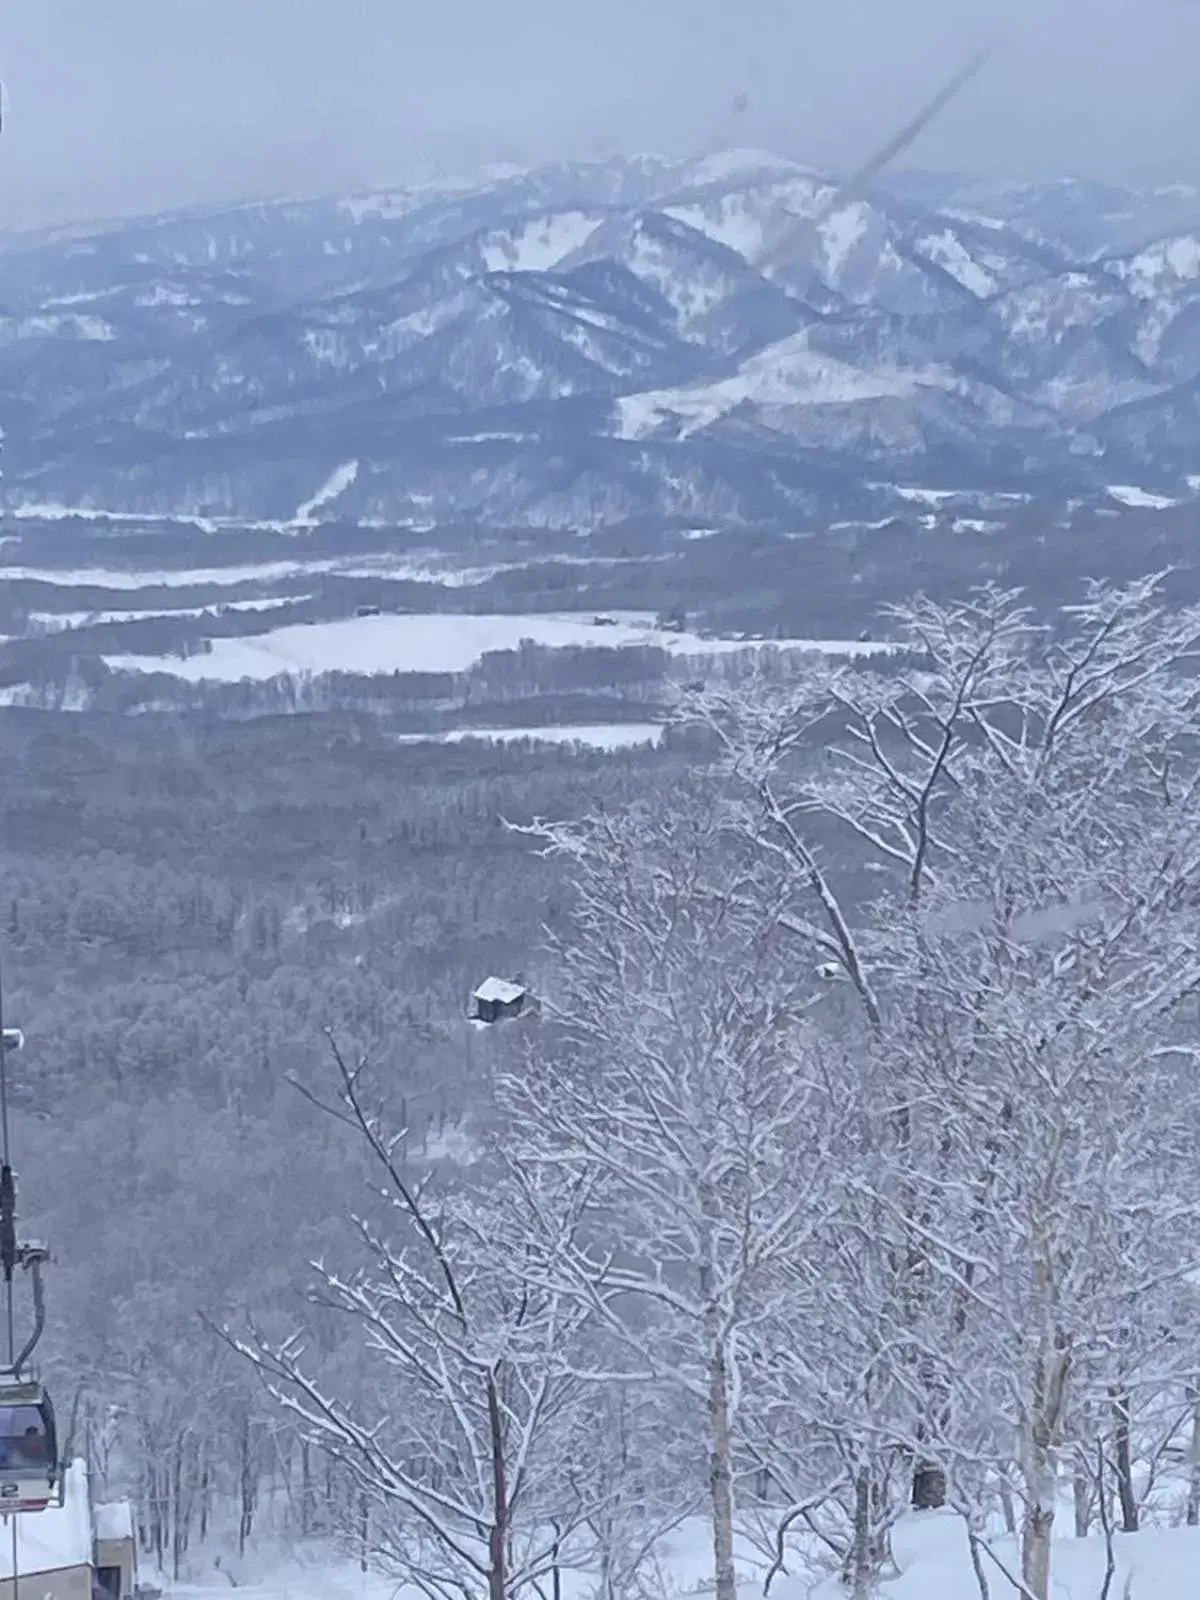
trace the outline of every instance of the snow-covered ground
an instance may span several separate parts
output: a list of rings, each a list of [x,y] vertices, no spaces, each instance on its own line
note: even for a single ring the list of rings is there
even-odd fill
[[[484,582],[507,567],[503,565],[458,569],[447,559],[440,565],[433,556],[426,562],[413,562],[385,556],[286,561],[282,560],[201,568],[173,569],[47,568],[13,565],[0,567],[0,582],[25,580],[65,587],[89,587],[129,592],[152,588],[178,588],[203,585],[230,586],[248,582],[271,582],[322,574],[352,578],[410,581],[461,587]]]
[[[226,1567],[213,1568],[189,1583],[165,1583],[164,1592],[174,1600],[211,1600],[215,1594],[235,1594],[243,1600],[394,1600],[400,1592],[394,1582],[374,1573],[363,1574],[355,1562],[306,1563],[293,1560],[279,1563],[266,1572],[256,1574],[254,1562],[237,1564],[238,1575]],[[415,1589],[410,1600],[418,1600]]]
[[[612,750],[660,743],[664,732],[663,725],[655,723],[619,723],[621,724],[567,725],[512,728],[464,728],[436,734],[407,734],[398,736],[397,742],[402,744],[439,743],[457,743],[473,741],[508,743],[526,739],[551,743],[579,743],[599,749]]]
[[[1155,493],[1133,485],[1108,485],[1107,492],[1113,499],[1128,507],[1142,509],[1167,509],[1180,503],[1177,499]]]
[[[242,1600],[422,1600],[418,1592],[374,1573],[363,1574],[354,1561],[322,1556],[317,1548],[306,1556],[271,1551],[269,1547],[239,1560],[226,1554],[218,1567],[198,1561],[186,1582],[164,1586],[170,1600],[208,1600],[235,1587]],[[963,1522],[949,1513],[907,1517],[893,1532],[894,1569],[879,1583],[878,1600],[979,1600],[980,1591],[971,1563]],[[1129,1600],[1195,1600],[1200,1588],[1200,1529],[1150,1529],[1115,1541],[1116,1569],[1109,1600],[1124,1600],[1129,1579]],[[704,1594],[710,1590],[711,1557],[707,1525],[694,1519],[661,1542],[656,1573],[647,1571],[648,1594],[660,1589],[664,1600]],[[1100,1537],[1081,1540],[1065,1537],[1055,1543],[1053,1600],[1101,1600],[1106,1549]],[[777,1575],[771,1585],[771,1600],[845,1600],[846,1590],[837,1579],[821,1579],[793,1567]],[[1018,1557],[1013,1542],[1002,1538],[981,1556],[992,1600],[1018,1600],[1019,1593],[1003,1573],[1016,1571]],[[765,1562],[743,1545],[738,1560],[740,1600],[761,1600]],[[597,1587],[588,1573],[564,1573],[563,1600],[589,1600]]]
[[[359,464],[356,459],[338,466],[312,497],[303,502],[296,510],[294,521],[298,527],[315,526],[320,519],[314,514],[330,505],[349,489],[357,479]]]
[[[211,651],[185,659],[174,656],[113,655],[103,658],[113,670],[167,673],[191,681],[266,680],[283,674],[342,672],[368,675],[397,672],[459,672],[468,670],[487,652],[517,650],[525,640],[550,648],[577,646],[621,648],[647,644],[683,656],[715,655],[754,648],[754,642],[659,630],[650,613],[618,612],[606,626],[583,614],[406,614],[357,617],[313,625],[288,625],[257,636],[213,639]],[[776,640],[767,642],[780,649],[813,651],[846,656],[880,653],[887,645],[845,641]]]
[[[302,594],[266,598],[221,602],[203,607],[178,607],[174,608],[52,612],[34,611],[29,613],[29,621],[54,629],[65,629],[113,623],[180,618],[194,619],[218,614],[221,610],[252,613],[307,602],[313,596]]]
[[[893,1552],[897,1573],[880,1584],[878,1600],[980,1600],[980,1589],[972,1567],[964,1523],[952,1514],[907,1517],[894,1531]],[[1108,1600],[1195,1600],[1200,1591],[1200,1530],[1186,1529],[1149,1529],[1132,1536],[1116,1536],[1114,1548],[1116,1566]],[[1099,1536],[1081,1540],[1065,1536],[1055,1543],[1053,1559],[1052,1600],[1102,1600],[1106,1559],[1105,1542]],[[1014,1540],[996,1540],[981,1557],[992,1600],[1020,1600],[1020,1591],[1004,1574],[1019,1572],[1019,1557]],[[772,1585],[772,1596],[780,1600],[842,1600],[847,1591],[835,1579],[809,1591],[803,1584]]]
[[[269,583],[323,575],[358,580],[414,582],[456,588],[477,586],[503,573],[558,564],[583,567],[614,568],[634,564],[643,558],[624,556],[580,556],[557,552],[531,559],[465,566],[446,553],[428,550],[408,559],[385,553],[329,558],[314,558],[174,569],[84,567],[68,568],[40,567],[16,564],[0,566],[0,581],[35,581],[67,591],[81,586],[132,594],[145,589],[199,586],[228,587],[248,582]],[[670,553],[644,558],[663,562],[673,559]]]
[[[948,378],[934,369],[904,370],[882,364],[870,369],[860,369],[809,348],[806,329],[765,348],[747,360],[733,376],[718,381],[627,395],[616,401],[617,437],[632,440],[642,439],[671,419],[677,419],[681,438],[703,428],[747,401],[759,406],[843,405],[866,399],[910,396],[921,387],[948,388]]]

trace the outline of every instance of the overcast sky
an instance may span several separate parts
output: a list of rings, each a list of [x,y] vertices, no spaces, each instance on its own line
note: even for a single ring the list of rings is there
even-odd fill
[[[764,145],[831,170],[858,165],[987,36],[1000,40],[998,55],[905,158],[908,165],[1030,176],[1067,172],[1155,181],[1200,177],[1200,0],[726,0],[232,0],[13,0],[0,11],[0,71],[9,91],[8,120],[0,145],[0,226],[279,192],[312,193],[399,181],[422,160],[459,170],[489,159],[529,159],[651,149],[698,151],[734,144]]]

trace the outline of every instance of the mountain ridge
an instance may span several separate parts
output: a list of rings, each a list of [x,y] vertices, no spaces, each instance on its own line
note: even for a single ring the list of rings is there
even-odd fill
[[[634,516],[694,516],[751,522],[863,514],[880,507],[875,484],[964,478],[998,488],[1023,474],[1048,477],[1065,495],[1094,496],[1116,481],[1184,495],[1200,466],[1200,195],[1184,186],[1142,195],[1074,182],[1004,186],[911,180],[839,204],[831,180],[766,152],[729,152],[682,163],[655,158],[510,169],[473,183],[190,211],[0,245],[0,413],[6,437],[4,504],[53,503],[199,515],[286,516],[350,461],[357,463],[329,514],[408,521],[470,516],[485,522],[588,526]]]

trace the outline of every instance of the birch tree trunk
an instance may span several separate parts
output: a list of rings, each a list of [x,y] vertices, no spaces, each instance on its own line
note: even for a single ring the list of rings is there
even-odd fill
[[[1200,1381],[1189,1386],[1188,1395],[1192,1410],[1192,1429],[1190,1445],[1190,1456],[1189,1491],[1186,1515],[1187,1526],[1200,1526]]]
[[[1025,1503],[1021,1534],[1022,1579],[1031,1600],[1050,1600],[1051,1541],[1055,1517],[1059,1475],[1057,1445],[1070,1367],[1069,1353],[1061,1347],[1037,1363],[1029,1412],[1023,1422],[1021,1461]]]
[[[1115,1469],[1123,1532],[1132,1533],[1139,1531],[1139,1510],[1134,1489],[1131,1442],[1130,1394],[1126,1388],[1113,1393],[1114,1449]]]
[[[719,1341],[715,1341],[710,1364],[709,1400],[710,1426],[710,1492],[713,1527],[715,1587],[716,1600],[737,1600],[733,1535],[734,1512],[732,1442],[729,1396],[729,1378],[724,1348]]]
[[[854,1600],[870,1600],[876,1564],[872,1522],[872,1478],[870,1467],[860,1466],[855,1478],[853,1536],[849,1558],[847,1575]]]

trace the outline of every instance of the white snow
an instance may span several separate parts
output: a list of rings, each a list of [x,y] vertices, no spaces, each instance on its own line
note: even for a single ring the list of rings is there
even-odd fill
[[[326,507],[340,497],[356,480],[359,468],[358,460],[353,460],[340,465],[334,470],[312,498],[302,503],[296,510],[294,520],[297,525],[312,525],[316,521],[314,513]]]
[[[473,998],[483,1001],[493,1001],[503,1004],[510,1004],[522,997],[526,992],[523,986],[490,975],[473,991]]]
[[[106,320],[93,316],[66,313],[54,315],[32,315],[21,318],[0,316],[0,340],[19,340],[42,337],[64,337],[90,342],[111,342],[117,338],[116,330]]]
[[[672,417],[682,420],[681,438],[712,423],[745,401],[760,406],[842,405],[875,398],[909,396],[923,386],[945,388],[949,382],[931,369],[907,370],[883,365],[863,370],[808,349],[808,333],[802,331],[769,346],[749,359],[734,376],[720,381],[623,396],[617,401],[618,437],[632,440],[641,439]]]
[[[128,1499],[104,1504],[97,1504],[93,1510],[93,1527],[96,1540],[117,1541],[124,1539],[132,1539],[134,1531],[132,1506]]]
[[[983,299],[995,293],[998,286],[995,278],[971,256],[962,242],[950,229],[939,234],[931,235],[918,241],[918,246],[932,262],[939,266],[977,297]]]
[[[227,1555],[219,1567],[196,1573],[185,1583],[166,1583],[167,1600],[209,1600],[235,1592],[240,1600],[421,1600],[419,1591],[372,1573],[361,1573],[354,1562],[317,1558],[314,1551],[306,1558]],[[978,1600],[979,1588],[973,1573],[963,1523],[949,1512],[905,1516],[894,1530],[892,1543],[897,1571],[885,1576],[878,1586],[878,1600]],[[1200,1541],[1197,1529],[1151,1529],[1115,1539],[1116,1573],[1110,1591],[1112,1599],[1195,1600]],[[711,1587],[710,1530],[700,1518],[689,1518],[657,1544],[652,1570],[665,1596],[697,1596]],[[1096,1600],[1102,1591],[1105,1552],[1102,1538],[1074,1539],[1064,1536],[1054,1542],[1054,1600]],[[845,1600],[846,1588],[835,1578],[814,1584],[801,1563],[791,1562],[772,1584],[772,1600]],[[745,1600],[761,1600],[765,1560],[739,1536],[735,1550],[739,1592]],[[591,1575],[567,1569],[562,1575],[565,1600],[584,1600],[596,1590]],[[1017,1600],[1017,1593],[985,1552],[982,1558],[993,1600]],[[470,1157],[471,1150],[462,1146],[461,1130],[454,1129],[446,1152],[431,1138],[426,1156]],[[1009,1572],[1020,1569],[1012,1540],[1000,1537],[990,1548]]]
[[[1129,507],[1151,509],[1164,509],[1179,504],[1177,500],[1135,486],[1125,485],[1107,485],[1107,492],[1112,498]]]
[[[166,284],[156,284],[153,289],[141,293],[135,297],[134,304],[140,308],[154,308],[162,306],[183,307],[190,307],[203,304],[186,290],[176,288]]]
[[[964,1522],[951,1513],[926,1513],[904,1517],[893,1532],[892,1545],[898,1574],[879,1583],[879,1600],[977,1600],[980,1591],[972,1569]],[[1196,1600],[1196,1573],[1200,1566],[1200,1537],[1194,1528],[1148,1528],[1132,1536],[1118,1536],[1114,1542],[1116,1570],[1109,1592],[1113,1600],[1129,1595],[1132,1600]],[[1102,1537],[1078,1539],[1063,1537],[1055,1540],[1053,1558],[1053,1600],[1093,1600],[1103,1592],[1105,1548]],[[780,1589],[778,1600],[839,1600],[847,1591],[834,1578],[809,1591],[797,1580]],[[981,1556],[993,1600],[1016,1600],[1019,1592],[1003,1575],[1000,1567],[985,1551]],[[999,1537],[989,1546],[1007,1572],[1020,1572],[1020,1559],[1013,1540]]]
[[[619,723],[588,725],[565,725],[507,728],[465,728],[430,734],[407,734],[398,736],[397,743],[404,744],[484,742],[509,743],[527,740],[543,743],[572,744],[579,743],[593,748],[610,751],[660,743],[665,730],[663,725],[654,723]]]
[[[811,170],[769,151],[752,148],[732,148],[702,157],[687,171],[686,182],[693,186],[786,173],[815,176]]]
[[[18,1571],[23,1575],[52,1572],[60,1569],[91,1564],[92,1558],[92,1529],[86,1466],[81,1460],[75,1460],[67,1471],[63,1506],[52,1503],[45,1511],[20,1515],[16,1518]],[[5,1527],[0,1534],[0,1579],[11,1575],[11,1535]]]
[[[447,443],[506,442],[528,442],[540,438],[539,434],[511,431],[492,431],[469,434],[447,435]]]
[[[1177,284],[1200,277],[1200,239],[1189,235],[1159,241],[1115,269],[1127,282],[1133,293],[1145,297],[1160,293],[1171,286],[1171,279]]]
[[[763,219],[754,209],[745,195],[734,193],[721,195],[718,200],[699,205],[665,207],[665,214],[735,251],[747,262],[755,261],[764,247],[765,233]]]
[[[393,579],[461,587],[484,582],[505,566],[459,569],[409,562],[384,555],[290,561],[277,561],[207,568],[114,570],[106,568],[43,568],[20,566],[0,566],[0,582],[22,580],[37,581],[62,587],[91,587],[128,592],[154,587],[175,588],[206,585],[227,586],[256,581],[271,581],[324,574],[354,578]]]
[[[945,501],[953,498],[960,492],[955,490],[939,490],[895,485],[894,492],[905,500],[936,506]]]
[[[207,568],[149,570],[145,569],[123,571],[104,568],[43,568],[19,566],[0,566],[0,582],[24,580],[37,581],[63,587],[91,587],[127,592],[153,587],[180,588],[196,585],[232,585],[255,581],[269,581],[340,570],[341,562],[332,559],[300,562],[278,561]]]
[[[291,1561],[278,1565],[272,1574],[259,1581],[248,1581],[241,1575],[234,1586],[229,1564],[205,1573],[200,1581],[168,1584],[165,1591],[168,1600],[214,1600],[214,1596],[236,1596],[238,1600],[419,1600],[417,1591],[398,1588],[395,1582],[374,1573],[363,1574],[354,1562],[319,1564]]]
[[[210,652],[189,657],[122,654],[103,657],[112,670],[167,673],[191,681],[263,681],[282,674],[344,672],[365,675],[400,672],[459,672],[469,670],[486,652],[516,650],[526,640],[548,648],[654,646],[680,656],[714,655],[765,647],[845,655],[879,653],[892,648],[886,644],[833,641],[720,639],[656,629],[649,613],[613,613],[614,625],[602,626],[579,614],[406,614],[359,617],[312,625],[288,625],[258,636],[212,639]]]
[[[215,531],[218,521],[200,516],[166,513],[135,513],[83,506],[70,506],[57,502],[27,502],[5,511],[4,515],[18,520],[55,521],[74,519],[89,521],[102,521],[193,526],[207,532]],[[235,524],[248,527],[254,524]]]
[[[551,271],[566,257],[585,244],[601,221],[600,214],[574,210],[532,219],[521,225],[489,235],[481,248],[487,271]]]
[[[269,598],[221,602],[207,606],[136,610],[114,610],[51,612],[29,612],[29,620],[53,628],[65,629],[106,624],[177,618],[197,618],[216,615],[223,611],[252,613],[305,602],[311,599],[311,595],[289,595]]]
[[[837,209],[823,219],[818,230],[824,252],[827,280],[835,284],[854,248],[868,233],[870,226],[870,210],[863,202],[855,202]]]
[[[525,560],[496,562],[474,567],[456,566],[450,554],[428,549],[403,558],[383,552],[332,558],[282,560],[216,567],[176,569],[47,568],[21,565],[0,566],[0,581],[35,581],[61,588],[89,587],[131,593],[150,588],[179,588],[191,586],[231,586],[248,582],[270,582],[324,575],[363,580],[395,580],[457,588],[481,585],[501,573],[557,564],[614,567],[631,563],[640,558],[571,556],[558,552]],[[252,609],[309,597],[305,595],[234,603],[240,608]],[[645,558],[658,561],[673,559],[667,554]]]

